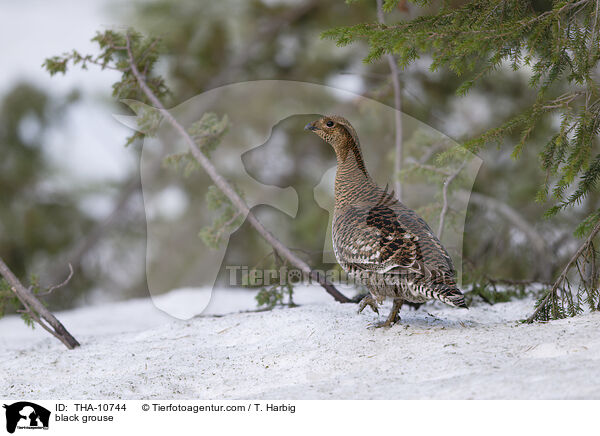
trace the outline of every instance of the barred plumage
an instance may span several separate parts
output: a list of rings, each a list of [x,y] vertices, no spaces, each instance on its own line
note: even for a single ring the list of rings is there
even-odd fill
[[[377,312],[377,304],[390,297],[394,302],[392,312],[383,326],[389,326],[398,320],[398,313],[403,301],[420,303],[434,298],[456,307],[466,307],[463,295],[456,285],[455,277],[456,273],[449,254],[424,220],[394,197],[393,192],[380,188],[369,175],[365,166],[356,132],[347,120],[338,116],[326,116],[309,124],[304,128],[314,132],[333,147],[337,158],[337,169],[335,183],[335,204],[332,233],[335,257],[346,272],[359,278],[371,292],[361,303],[360,311],[367,305]]]

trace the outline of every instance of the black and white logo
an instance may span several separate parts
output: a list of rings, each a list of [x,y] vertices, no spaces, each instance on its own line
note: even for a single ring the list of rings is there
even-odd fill
[[[3,406],[6,410],[6,428],[9,433],[14,433],[16,429],[48,429],[51,412],[45,408],[34,403],[22,401],[8,405],[4,404]]]

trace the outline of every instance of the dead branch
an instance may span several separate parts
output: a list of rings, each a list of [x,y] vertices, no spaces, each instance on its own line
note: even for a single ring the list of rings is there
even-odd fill
[[[37,323],[63,343],[69,350],[79,346],[79,342],[69,333],[63,325],[38,299],[31,290],[25,287],[13,273],[0,257],[0,273],[10,285],[12,291],[23,305],[26,313],[32,317]]]
[[[139,71],[132,52],[129,33],[126,37],[127,45],[126,49],[129,66],[141,89],[156,108],[160,111],[164,118],[180,135],[188,145],[193,156],[204,169],[215,184],[228,198],[237,209],[246,216],[248,221],[263,238],[283,257],[317,282],[337,301],[345,303],[352,301],[341,293],[320,274],[312,270],[307,263],[297,256],[268,230],[263,225],[229,183],[225,180],[199,148],[185,128],[166,110],[162,103],[152,91]]]
[[[443,234],[445,218],[448,211],[448,190],[449,186],[462,170],[466,164],[466,160],[452,173],[448,177],[444,182],[442,190],[443,199],[443,203],[440,215],[437,235],[440,240]]]
[[[539,312],[543,309],[553,296],[555,296],[557,291],[561,284],[567,280],[567,275],[571,268],[577,261],[583,252],[587,250],[592,243],[594,238],[600,230],[600,222],[596,224],[596,225],[584,242],[575,253],[566,265],[560,275],[554,283],[551,289],[544,298],[533,313],[526,320],[527,323],[532,323]]]
[[[48,295],[54,291],[55,290],[65,286],[69,283],[74,273],[73,267],[72,266],[70,262],[69,265],[69,269],[70,271],[68,276],[64,281],[59,284],[52,286],[46,291],[43,293],[36,294],[39,296],[44,296]]]
[[[402,201],[402,185],[399,178],[403,165],[403,140],[402,136],[403,132],[402,117],[402,98],[398,67],[396,60],[393,54],[389,53],[386,56],[390,71],[394,94],[395,120],[395,149],[394,172],[394,189],[398,200]],[[379,23],[385,24],[382,0],[377,0],[377,14]]]

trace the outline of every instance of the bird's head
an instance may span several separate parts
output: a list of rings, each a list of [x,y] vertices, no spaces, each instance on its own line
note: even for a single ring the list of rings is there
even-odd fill
[[[319,119],[307,124],[303,129],[312,131],[333,147],[338,156],[346,154],[348,150],[354,147],[358,147],[358,138],[356,132],[349,122],[341,116],[332,115],[330,116],[324,116]]]

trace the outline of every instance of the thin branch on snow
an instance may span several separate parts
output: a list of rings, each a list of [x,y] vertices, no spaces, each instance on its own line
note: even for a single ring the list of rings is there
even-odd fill
[[[130,68],[140,87],[143,92],[164,117],[167,122],[173,127],[186,142],[193,156],[203,168],[215,184],[227,197],[240,212],[247,216],[247,220],[264,239],[281,255],[322,286],[338,302],[350,302],[352,301],[341,293],[319,273],[311,269],[309,265],[296,255],[269,231],[263,225],[254,214],[243,199],[237,193],[230,184],[226,181],[202,152],[188,132],[172,115],[148,86],[145,78],[139,71],[131,49],[130,35],[126,34],[126,51]]]
[[[62,342],[67,348],[71,349],[80,346],[79,342],[69,333],[63,325],[39,300],[30,290],[24,286],[0,257],[0,273],[10,285],[11,290],[27,310],[23,311],[32,317],[31,318],[46,330]]]

